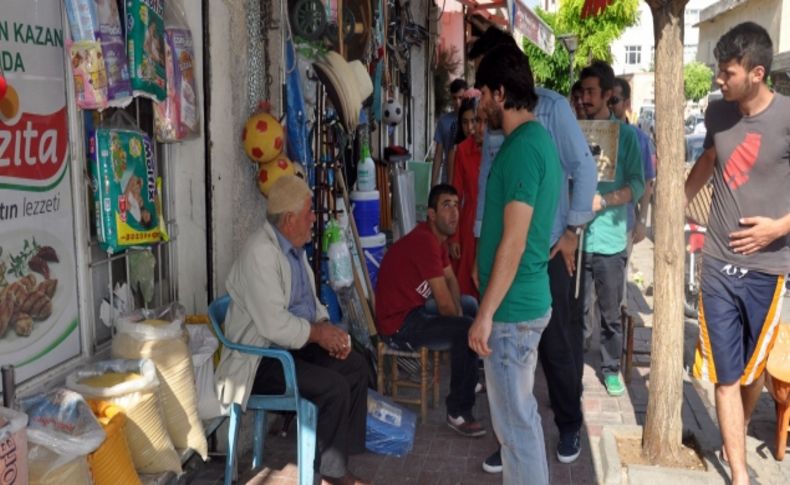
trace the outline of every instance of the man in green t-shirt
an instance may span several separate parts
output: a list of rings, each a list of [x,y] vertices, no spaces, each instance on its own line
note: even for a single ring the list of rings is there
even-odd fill
[[[636,132],[632,126],[619,121],[619,136],[614,180],[599,180],[597,191],[593,199],[593,206],[596,216],[587,226],[584,239],[582,267],[585,287],[585,326],[589,323],[590,315],[595,314],[592,306],[597,305],[601,328],[600,336],[601,368],[607,393],[614,396],[623,395],[625,389],[620,372],[620,359],[622,352],[621,304],[624,292],[627,238],[627,217],[628,203],[639,200],[644,189],[644,174],[642,156]],[[614,73],[610,65],[602,61],[596,61],[583,69],[580,75],[583,105],[589,120],[616,120],[609,107],[615,82]],[[584,331],[588,338],[592,324]]]
[[[529,60],[515,45],[504,45],[485,54],[477,70],[476,85],[481,91],[480,109],[484,109],[490,126],[495,129],[502,129],[506,137],[492,165],[488,178],[478,255],[479,280],[482,299],[478,314],[469,332],[469,346],[485,359],[486,384],[494,429],[502,446],[503,483],[549,484],[549,480],[542,427],[533,389],[540,337],[551,316],[551,299],[547,269],[550,250],[550,238],[561,187],[562,170],[554,141],[532,113],[537,101]]]

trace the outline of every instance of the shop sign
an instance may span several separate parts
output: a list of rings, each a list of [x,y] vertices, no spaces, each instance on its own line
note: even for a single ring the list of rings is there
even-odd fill
[[[554,53],[555,39],[552,29],[528,6],[529,0],[509,0],[510,8],[510,16],[511,30],[525,37],[550,56]]]
[[[80,341],[77,299],[73,208],[68,145],[69,141],[64,58],[64,35],[60,0],[4,0],[0,16],[0,67],[6,81],[6,88],[0,100],[0,364],[16,366],[16,379],[21,382],[52,368],[80,353]]]

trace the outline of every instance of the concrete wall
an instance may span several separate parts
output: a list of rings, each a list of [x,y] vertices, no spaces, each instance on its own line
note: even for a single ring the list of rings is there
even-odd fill
[[[205,206],[205,148],[204,137],[175,144],[167,145],[171,188],[174,192],[175,217],[177,222],[176,247],[177,261],[175,265],[179,300],[186,308],[187,312],[204,312],[207,304],[207,293],[208,277],[206,265],[207,249]],[[203,18],[201,8],[186,9],[187,18],[194,40],[194,70],[196,74],[196,83],[201,106],[205,106],[205,94],[203,90]]]
[[[260,226],[265,220],[265,203],[256,185],[256,165],[250,162],[244,153],[240,142],[243,125],[252,109],[248,100],[248,51],[249,41],[246,25],[246,0],[226,0],[221,2],[209,1],[209,26],[211,66],[211,98],[209,131],[211,138],[211,179],[212,201],[211,216],[213,221],[212,246],[213,279],[211,283],[215,296],[224,293],[224,281],[248,234]],[[279,16],[279,6],[273,10]],[[275,100],[274,107],[279,106],[279,100]]]
[[[747,20],[752,21],[766,28],[774,43],[775,53],[790,50],[790,0],[724,0],[712,5],[704,10],[701,14],[699,29],[700,40],[697,60],[715,68],[716,62],[713,54],[713,50],[719,38],[737,24]]]

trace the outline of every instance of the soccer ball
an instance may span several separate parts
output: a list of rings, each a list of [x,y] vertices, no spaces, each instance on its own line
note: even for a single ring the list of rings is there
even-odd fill
[[[386,100],[383,110],[383,122],[388,125],[392,125],[393,126],[398,124],[402,121],[403,115],[403,108],[400,102],[395,99],[391,98]]]
[[[284,148],[284,130],[281,124],[271,114],[264,112],[259,112],[249,117],[243,130],[242,139],[243,146],[247,155],[252,161],[260,164],[270,162],[279,156],[282,152]]]
[[[280,156],[269,163],[259,165],[258,180],[258,185],[259,189],[264,196],[268,197],[269,191],[276,180],[285,175],[293,175],[296,173],[294,164],[289,159],[284,156]]]

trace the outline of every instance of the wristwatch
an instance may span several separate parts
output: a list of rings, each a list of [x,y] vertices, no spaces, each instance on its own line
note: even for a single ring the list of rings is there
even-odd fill
[[[608,203],[605,198],[604,195],[600,194],[599,193],[601,201],[600,203],[601,207],[601,210],[603,210],[607,208],[608,207]]]
[[[584,230],[584,226],[582,225],[567,225],[565,230],[574,233],[577,237],[581,235]]]

